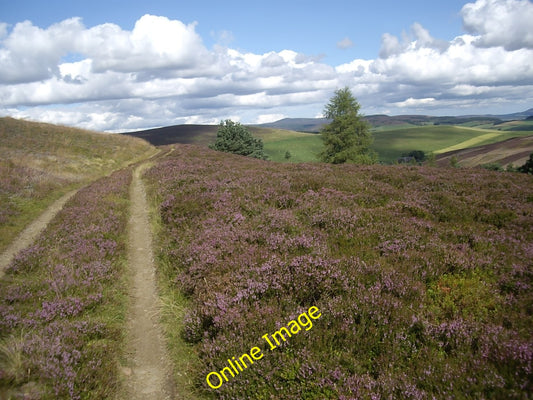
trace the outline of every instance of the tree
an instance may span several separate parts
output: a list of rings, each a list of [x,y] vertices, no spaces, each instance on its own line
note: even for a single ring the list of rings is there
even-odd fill
[[[526,162],[525,164],[518,168],[518,171],[524,173],[533,174],[533,153],[531,153],[529,158]]]
[[[261,139],[254,138],[247,128],[239,123],[236,123],[228,119],[228,120],[220,122],[215,143],[209,146],[212,149],[224,152],[230,153],[262,159],[268,159],[264,152],[263,143]]]
[[[360,106],[348,87],[336,91],[334,95],[325,107],[324,112],[325,117],[333,121],[322,128],[321,132],[324,148],[319,156],[322,161],[336,164],[349,162],[353,163],[368,164],[375,163],[377,159],[376,153],[369,148],[373,141],[370,129],[370,125],[361,118],[363,117],[359,114]]]
[[[416,163],[421,163],[425,161],[426,159],[426,155],[423,151],[419,150],[414,150],[407,153],[403,153],[402,156],[403,157],[410,157],[414,159]]]

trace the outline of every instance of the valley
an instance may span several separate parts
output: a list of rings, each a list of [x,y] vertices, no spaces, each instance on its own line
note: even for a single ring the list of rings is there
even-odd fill
[[[513,160],[515,166],[523,164],[527,159],[523,153],[528,151],[533,152],[533,147],[526,145],[517,153],[513,147],[507,149],[508,139],[533,136],[533,122],[525,120],[526,116],[533,114],[532,109],[527,112],[498,116],[433,117],[412,115],[391,117],[383,115],[367,116],[367,120],[371,125],[374,139],[373,150],[377,152],[380,163],[392,164],[405,154],[415,150],[421,150],[428,154],[433,153],[439,160],[448,159],[454,154],[443,154],[463,149],[500,143],[500,152],[506,157],[499,157],[493,152],[480,163],[470,160],[462,160],[462,152],[459,156],[459,165],[471,167],[491,163],[500,163],[504,169],[511,163],[506,160]],[[321,151],[322,141],[318,133],[322,124],[327,123],[326,119],[292,118],[266,124],[249,126],[250,131],[264,142],[265,151],[271,160],[277,162],[318,162],[317,155]],[[125,134],[142,138],[154,145],[167,145],[175,143],[207,146],[216,139],[217,125],[177,125]],[[511,120],[511,118],[525,118],[520,120]]]

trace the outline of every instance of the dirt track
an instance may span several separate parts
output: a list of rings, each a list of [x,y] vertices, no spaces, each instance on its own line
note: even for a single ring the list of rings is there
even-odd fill
[[[4,271],[18,252],[32,244],[40,233],[45,229],[48,224],[61,209],[68,200],[78,191],[74,190],[69,192],[56,201],[50,206],[35,220],[22,231],[17,237],[0,256],[0,278],[4,275]]]
[[[132,275],[131,304],[128,320],[127,347],[127,360],[122,369],[125,379],[125,390],[127,399],[160,400],[173,398],[170,364],[167,355],[162,330],[159,324],[159,299],[157,293],[155,271],[152,249],[152,236],[145,191],[141,178],[142,171],[147,168],[147,164],[143,164],[135,170],[132,185],[130,190],[131,208],[131,214],[128,229],[128,264]]]

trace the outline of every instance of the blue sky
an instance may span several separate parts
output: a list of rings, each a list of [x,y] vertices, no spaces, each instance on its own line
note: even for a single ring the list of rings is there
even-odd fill
[[[328,63],[335,64],[349,61],[354,58],[370,58],[378,55],[382,34],[386,32],[399,35],[416,22],[429,27],[434,36],[444,39],[451,39],[462,32],[462,23],[459,12],[465,1],[461,0],[409,0],[405,1],[385,0],[362,1],[332,0],[284,0],[257,1],[243,0],[211,1],[202,0],[188,1],[135,1],[99,0],[93,1],[33,0],[3,1],[0,10],[0,21],[15,24],[27,19],[42,28],[71,17],[80,16],[88,27],[110,22],[117,24],[125,29],[132,29],[136,21],[144,14],[161,15],[187,23],[197,22],[197,30],[208,47],[216,43],[224,32],[230,33],[233,39],[229,44],[245,51],[260,53],[289,49],[310,55],[323,56]],[[354,47],[344,50],[337,48],[336,44],[347,36],[354,42]]]
[[[533,107],[533,27],[533,5],[530,0],[442,0],[306,1],[302,0],[268,1],[99,1],[10,1],[0,0],[0,93],[0,114],[112,131],[143,128],[179,123],[212,123],[230,117],[246,123],[264,122],[285,117],[316,117],[336,88],[348,86],[361,103],[363,112],[398,114],[416,113],[432,115],[513,112]]]

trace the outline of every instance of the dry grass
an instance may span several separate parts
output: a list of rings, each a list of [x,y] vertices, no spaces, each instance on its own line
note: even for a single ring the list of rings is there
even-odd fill
[[[66,127],[0,117],[0,252],[4,249],[22,229],[55,200],[68,191],[85,184],[133,162],[140,160],[155,152],[155,148],[143,140],[120,135],[104,134]]]

